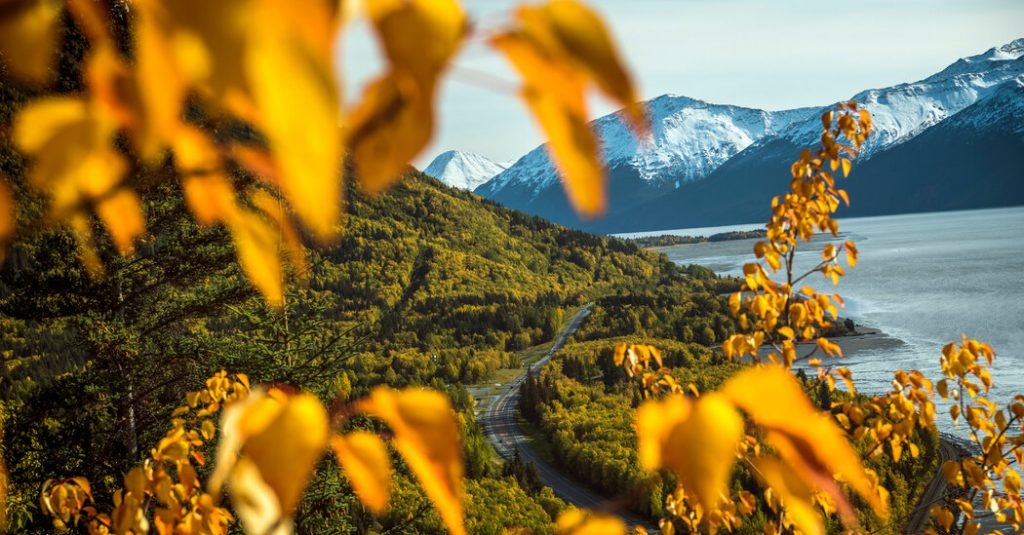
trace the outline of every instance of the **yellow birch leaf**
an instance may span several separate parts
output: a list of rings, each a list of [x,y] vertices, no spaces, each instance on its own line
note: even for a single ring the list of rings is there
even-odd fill
[[[360,403],[361,410],[384,420],[394,433],[394,445],[401,454],[438,510],[449,531],[455,535],[464,535],[462,498],[463,488],[463,463],[459,428],[450,402],[443,394],[428,389],[414,388],[398,391],[385,387],[378,387],[372,391],[369,397]]]
[[[523,33],[506,33],[493,37],[491,44],[505,55],[524,79],[522,97],[549,140],[547,148],[552,161],[562,177],[569,200],[576,211],[585,217],[592,218],[603,214],[606,208],[605,186],[606,178],[599,160],[598,144],[595,136],[588,126],[584,92],[586,79],[579,73],[566,66],[555,63],[536,40]]]
[[[784,463],[771,458],[760,458],[755,461],[756,468],[755,472],[772,490],[781,501],[790,521],[800,529],[805,535],[824,535],[821,516],[815,508],[813,502],[813,488],[788,466]]]
[[[638,103],[635,88],[606,26],[600,16],[584,4],[573,0],[553,0],[538,7],[523,6],[516,12],[529,32],[549,42],[549,47],[556,47],[589,73],[592,78],[601,90],[623,107],[625,118],[636,133],[646,135],[650,129],[644,108]]]
[[[76,124],[86,120],[88,113],[87,103],[82,98],[53,96],[36,99],[28,103],[20,110],[16,118],[13,130],[13,138],[19,149],[28,154],[37,154],[48,143],[62,131]]]
[[[24,108],[15,119],[13,140],[23,152],[35,157],[29,173],[29,183],[36,189],[50,196],[49,216],[59,222],[70,222],[81,235],[87,221],[70,221],[74,216],[84,213],[85,201],[103,199],[121,180],[127,164],[112,144],[116,126],[100,107],[91,106],[82,99],[73,97],[51,97],[35,100]]]
[[[555,530],[556,535],[626,535],[626,525],[622,520],[611,515],[599,513],[591,513],[575,508],[569,508],[561,513],[556,521]]]
[[[230,93],[248,95],[244,61],[248,32],[264,31],[270,29],[254,16],[258,11],[254,0],[221,0],[213,3],[203,0],[176,0],[172,2],[158,2],[148,0],[156,25],[151,28],[159,31],[175,58],[174,64],[166,66],[177,70],[176,75],[190,86],[196,87],[212,97],[225,100]]]
[[[340,212],[342,143],[340,125],[340,110],[336,84],[329,64],[322,62],[301,45],[264,38],[249,46],[245,59],[259,115],[261,128],[266,135],[278,170],[281,190],[303,222],[320,239],[325,240],[333,235]]]
[[[167,37],[166,21],[162,22],[158,20],[163,7],[155,2],[138,2],[137,23],[134,33],[136,59],[133,65],[135,69],[135,83],[138,89],[142,122],[138,126],[136,140],[143,158],[151,160],[157,157],[168,141],[175,139],[180,120],[181,109],[187,88],[187,81],[181,69],[173,68],[177,60],[175,47]],[[205,63],[205,54],[197,48],[202,46],[184,36],[178,36],[179,53],[188,64]]]
[[[298,277],[304,279],[309,275],[305,249],[302,244],[300,236],[281,202],[265,191],[260,190],[252,195],[251,203],[270,217],[276,225],[279,231],[295,273]]]
[[[257,388],[249,396],[226,407],[221,416],[221,436],[218,446],[216,467],[208,482],[211,494],[218,495],[225,480],[229,481],[232,500],[246,528],[251,532],[269,533],[271,527],[278,526],[272,533],[291,533],[290,514],[296,506],[317,462],[324,452],[328,438],[328,420],[326,411],[316,397],[305,392],[290,396],[275,388],[268,390]]]
[[[664,463],[678,475],[684,488],[693,492],[706,510],[715,510],[727,490],[727,486],[736,458],[736,447],[743,435],[743,420],[726,397],[718,393],[713,393],[704,396],[694,404],[689,416],[673,428],[668,437],[663,455]]]
[[[261,477],[274,492],[283,513],[289,516],[298,503],[316,463],[323,453],[328,441],[328,419],[326,411],[319,399],[309,393],[301,393],[287,398],[282,409],[272,421],[261,431],[248,438],[243,447],[244,456],[251,460],[259,471]]]
[[[348,140],[361,186],[370,193],[377,193],[394,183],[405,166],[423,150],[432,135],[434,128],[434,104],[437,82],[451,58],[458,50],[467,31],[466,15],[456,0],[368,0],[364,6],[389,63],[389,71],[369,85],[350,115]]]
[[[216,433],[216,429],[214,424],[212,420],[206,418],[201,425],[201,432],[204,439],[208,440],[212,440]]]
[[[140,198],[132,191],[122,188],[100,202],[97,206],[97,214],[104,223],[119,253],[123,255],[129,255],[134,253],[134,240],[145,232],[145,217],[142,210]]]
[[[429,142],[434,126],[434,116],[430,103],[417,96],[414,90],[402,89],[402,85],[413,85],[409,79],[386,75],[367,85],[359,103],[348,113],[349,128],[348,140],[360,186],[372,195],[381,192],[397,180],[403,168]]]
[[[856,453],[831,418],[814,408],[801,389],[799,384],[786,369],[776,366],[765,366],[747,370],[731,378],[721,390],[735,405],[745,411],[758,426],[770,432],[769,441],[778,451],[783,460],[808,484],[830,494],[841,510],[849,510],[848,501],[835,483],[837,477],[854,489],[881,516],[887,516],[887,506],[877,494]]]
[[[468,29],[466,15],[459,2],[455,0],[365,0],[365,8],[393,71],[409,73],[421,84],[420,90],[427,95],[433,92],[433,84],[452,56],[457,52]]]
[[[225,175],[217,173],[207,176],[193,176],[184,178],[182,184],[187,205],[195,217],[197,222],[203,225],[211,225],[217,222],[230,220],[236,213],[234,190]]]
[[[280,306],[283,302],[283,275],[280,263],[279,249],[280,245],[280,234],[272,225],[255,213],[245,210],[239,210],[235,216],[227,223],[236,247],[239,263],[248,278],[272,306]]]
[[[147,480],[144,469],[138,466],[129,471],[124,477],[124,488],[130,493],[140,500],[144,498],[147,484]]]
[[[24,2],[3,2],[3,10],[8,11],[0,20],[0,55],[5,61],[12,76],[22,81],[37,85],[44,85],[52,81],[55,72],[53,68],[59,43],[60,18],[64,2],[53,0],[31,0]]]
[[[344,435],[334,435],[330,442],[338,460],[359,498],[370,510],[379,515],[386,510],[389,498],[392,473],[391,464],[385,444],[376,434],[364,431],[357,431]]]
[[[292,531],[291,520],[282,513],[279,503],[273,491],[262,478],[259,470],[252,461],[246,458],[241,458],[234,465],[230,473],[230,484],[234,508],[248,533],[264,533],[270,535],[289,535]]]
[[[650,400],[645,402],[638,407],[636,415],[636,428],[638,440],[638,457],[641,467],[647,470],[655,470],[665,465],[664,454],[668,446],[668,439],[673,429],[689,417],[693,405],[686,397],[676,395],[668,397],[662,400]]]
[[[74,233],[79,246],[79,257],[89,275],[93,277],[98,277],[102,276],[104,272],[104,268],[98,254],[93,240],[92,227],[89,217],[82,213],[75,213],[67,221],[69,225]]]
[[[1020,497],[1022,483],[1020,474],[1015,470],[1009,467],[1003,476],[1003,487],[1008,496],[1013,497]]]

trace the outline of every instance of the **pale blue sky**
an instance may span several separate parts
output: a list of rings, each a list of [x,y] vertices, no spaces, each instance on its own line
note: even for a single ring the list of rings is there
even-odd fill
[[[603,14],[636,78],[642,99],[672,92],[713,102],[772,109],[828,104],[865,89],[921,79],[963,56],[973,55],[1024,36],[1024,0],[634,0],[590,0],[590,4]],[[442,150],[455,149],[479,153],[497,161],[517,158],[543,141],[539,131],[514,95],[515,77],[504,61],[476,39],[463,49],[443,85],[440,97],[440,125],[433,142],[415,162],[421,168]],[[356,22],[339,45],[339,63],[346,74],[346,97],[353,99],[364,82],[381,69],[380,57],[364,23]],[[481,32],[500,26],[514,0],[463,0]],[[614,111],[614,106],[594,99],[593,117]]]

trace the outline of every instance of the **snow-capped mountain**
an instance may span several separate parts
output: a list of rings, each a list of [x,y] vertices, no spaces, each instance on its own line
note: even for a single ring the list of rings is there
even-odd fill
[[[1019,184],[1024,182],[1024,166],[1007,166],[1007,155],[1024,148],[1021,81],[1024,77],[1024,38],[980,54],[958,60],[944,70],[917,82],[864,91],[851,98],[871,110],[876,129],[855,164],[854,175],[844,185],[854,200],[850,209],[841,208],[841,215],[889,214],[935,209],[968,209],[1024,202]],[[816,146],[820,135],[819,113],[835,106],[824,107],[783,130],[779,135],[763,137],[712,172],[706,179],[692,183],[586,226],[592,231],[621,232],[718,225],[763,221],[769,212],[765,200],[785,189],[791,163],[802,148]],[[988,150],[1000,146],[1001,155]]]
[[[865,159],[878,152],[899,143],[904,142],[988,95],[995,87],[1024,73],[1024,37],[978,55],[960,59],[943,70],[917,82],[901,84],[887,88],[866,90],[848,99],[862,104],[871,112],[875,128],[860,158]],[[820,123],[815,112],[807,121],[795,122],[779,136],[799,146],[812,146],[820,136]]]
[[[451,150],[440,154],[422,171],[426,174],[435,177],[450,186],[469,190],[473,190],[507,168],[508,164],[495,162],[483,156],[472,153]]]
[[[682,96],[664,95],[645,103],[652,125],[652,137],[646,140],[637,140],[616,113],[594,120],[591,125],[601,140],[604,163],[609,170],[612,208],[624,208],[638,201],[664,193],[685,183],[704,178],[720,165],[761,138],[777,134],[794,121],[805,119],[814,113],[814,107],[774,112],[736,106],[713,104]],[[542,144],[474,191],[506,205],[568,224],[577,222],[568,205],[546,148]]]

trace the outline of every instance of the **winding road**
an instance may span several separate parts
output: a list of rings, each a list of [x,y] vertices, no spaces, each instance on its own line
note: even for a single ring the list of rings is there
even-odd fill
[[[956,460],[962,457],[962,448],[949,439],[940,436],[938,448],[938,469],[929,482],[919,500],[917,507],[911,514],[910,519],[902,533],[915,534],[923,533],[928,524],[931,507],[941,502],[946,492],[948,484],[941,469],[943,463],[949,460]]]
[[[600,509],[608,504],[608,500],[571,478],[544,460],[531,446],[526,436],[521,433],[518,423],[520,389],[527,375],[523,373],[507,384],[483,411],[481,421],[485,428],[487,438],[499,455],[506,459],[512,459],[516,451],[524,462],[535,465],[543,483],[551,488],[561,498],[578,507],[592,509]],[[928,524],[931,506],[941,501],[947,489],[947,484],[941,469],[943,461],[959,459],[963,454],[960,446],[950,439],[942,437],[938,446],[939,469],[928,484],[909,520],[902,532],[910,534],[922,533]],[[574,334],[591,311],[594,303],[589,303],[580,309],[563,329],[543,357],[527,368],[534,373],[539,372],[564,345],[569,336]],[[615,513],[630,526],[643,526],[650,533],[657,533],[656,527],[650,523],[628,513],[622,511]]]
[[[539,456],[522,433],[517,422],[520,389],[526,378],[525,372],[506,385],[484,411],[481,420],[485,428],[488,440],[499,454],[506,459],[512,459],[516,451],[524,462],[535,465],[543,483],[551,488],[561,498],[578,507],[592,509],[600,509],[607,504],[608,500],[567,476]],[[576,332],[593,307],[593,303],[589,303],[580,309],[562,330],[544,356],[528,368],[535,374],[563,347],[567,339]],[[618,512],[616,514],[631,526],[642,526],[652,533],[656,532],[655,526],[628,513]]]

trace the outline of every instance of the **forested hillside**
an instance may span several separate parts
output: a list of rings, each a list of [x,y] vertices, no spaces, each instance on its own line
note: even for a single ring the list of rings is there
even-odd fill
[[[109,247],[99,250],[108,272],[101,279],[90,278],[74,256],[75,243],[67,231],[49,229],[16,243],[0,273],[0,312],[4,326],[2,382],[6,451],[12,478],[12,525],[37,532],[50,524],[38,511],[38,490],[46,478],[83,475],[93,481],[96,500],[107,501],[119,478],[158,442],[181,395],[221,368],[250,375],[252,382],[285,384],[311,391],[328,403],[364,394],[375,385],[428,385],[448,392],[462,417],[470,496],[467,523],[476,533],[498,533],[503,527],[526,526],[544,534],[562,503],[548,491],[531,496],[501,472],[473,417],[474,402],[462,386],[480,381],[499,368],[520,365],[515,352],[553,338],[568,311],[585,302],[597,301],[595,314],[578,336],[589,339],[649,332],[704,343],[715,343],[730,325],[718,294],[736,285],[698,268],[685,270],[626,241],[596,237],[512,211],[412,171],[408,177],[387,195],[370,199],[352,188],[342,239],[311,254],[306,280],[290,286],[282,312],[267,307],[242,277],[227,233],[195,225],[186,213],[181,193],[175,186],[154,186],[147,209],[153,234],[133,258],[120,258]],[[390,513],[378,521],[365,514],[333,463],[323,462],[296,519],[300,527],[320,532],[323,527],[434,533],[440,521],[416,485],[399,484]],[[3,170],[15,177],[22,162],[8,152]],[[21,216],[29,220],[39,205],[25,202]],[[361,418],[349,426],[371,425]]]
[[[643,387],[620,367],[615,366],[613,356],[618,343],[649,343],[661,349],[663,363],[681,384],[691,384],[701,393],[713,392],[744,366],[703,345],[659,338],[659,333],[647,331],[640,335],[602,339],[568,345],[539,375],[527,377],[520,400],[522,413],[549,442],[553,459],[581,480],[639,513],[655,518],[666,516],[664,496],[676,486],[675,476],[667,471],[653,475],[642,470],[639,463],[635,421],[636,409],[644,400]],[[923,455],[897,463],[863,447],[858,452],[890,490],[891,522],[876,518],[868,510],[859,511],[860,521],[873,533],[896,533],[912,512],[937,465],[935,450],[938,437],[935,433],[921,432],[913,438]],[[848,400],[850,395],[838,391],[831,393],[800,373],[806,393],[823,409],[838,410],[830,402]],[[753,492],[757,489],[756,476],[747,465],[740,465],[731,483],[733,491],[744,490]],[[735,533],[763,533],[765,518],[754,516],[750,522],[736,528]],[[830,533],[842,532],[837,522],[827,528]]]

